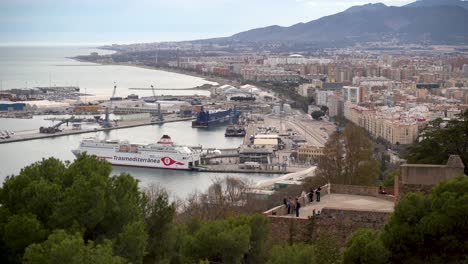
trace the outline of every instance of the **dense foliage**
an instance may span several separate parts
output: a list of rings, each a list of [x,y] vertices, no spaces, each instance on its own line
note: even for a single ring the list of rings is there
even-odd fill
[[[312,118],[315,120],[319,120],[326,114],[323,111],[319,110],[315,111],[314,110],[311,114]]]
[[[407,158],[409,163],[445,164],[447,161],[450,155],[455,154],[460,156],[465,166],[465,174],[468,175],[468,109],[463,114],[459,115],[457,119],[452,119],[446,122],[441,119],[440,118],[430,122],[429,126],[424,129],[419,137],[418,142],[408,147],[408,154]]]
[[[466,263],[468,259],[468,244],[466,239],[468,232],[468,177],[461,176],[453,180],[443,182],[436,186],[428,196],[421,193],[409,193],[398,203],[392,215],[381,233],[368,230],[358,230],[348,241],[344,256],[345,263]]]
[[[205,194],[196,196],[186,203],[190,208],[179,207],[180,213],[163,189],[152,186],[143,191],[138,189],[138,182],[127,174],[110,177],[111,169],[109,163],[81,154],[72,164],[52,158],[25,167],[18,175],[7,178],[0,190],[0,259],[1,263],[140,263],[301,263],[406,263],[455,263],[468,261],[468,245],[466,241],[468,221],[468,177],[461,177],[440,184],[428,195],[410,193],[399,202],[394,213],[382,231],[360,230],[352,235],[342,250],[339,238],[322,231],[317,240],[294,244],[291,240],[276,244],[269,240],[269,223],[265,216],[256,214],[242,215],[236,209],[242,208],[244,182],[231,178],[215,182]],[[357,153],[363,149],[359,146]]]
[[[223,213],[218,219],[207,221],[192,218],[181,224],[174,224],[175,205],[169,201],[168,194],[162,189],[151,187],[144,192],[138,190],[138,182],[128,174],[110,177],[111,167],[109,163],[81,154],[74,163],[64,163],[52,157],[23,168],[19,175],[8,177],[0,190],[0,245],[1,263],[192,263],[205,260],[227,263],[265,263],[268,256],[267,230],[267,218],[259,215],[228,217]],[[214,185],[209,189],[220,197],[211,202],[215,203],[228,196],[236,203],[242,183],[228,178],[225,193],[219,193],[223,188],[220,182]]]
[[[44,254],[55,254],[50,252],[50,247],[60,247],[64,242],[83,245],[83,251],[72,252],[76,256],[65,256],[75,259],[84,258],[86,254],[98,255],[102,253],[108,254],[107,246],[112,249],[112,241],[116,248],[114,252],[135,262],[141,262],[146,245],[146,239],[130,244],[125,241],[135,235],[141,236],[146,234],[142,206],[144,202],[144,195],[138,189],[138,182],[128,174],[124,174],[114,177],[109,177],[111,170],[110,164],[82,154],[71,164],[62,162],[54,158],[50,158],[23,168],[19,174],[6,179],[0,191],[0,218],[1,258],[3,263],[17,263],[21,261],[26,248],[30,245],[31,259],[36,259],[38,250]],[[92,243],[99,240],[98,244]]]

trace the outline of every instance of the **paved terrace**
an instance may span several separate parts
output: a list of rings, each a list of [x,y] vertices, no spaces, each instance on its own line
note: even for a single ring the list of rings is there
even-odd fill
[[[307,205],[300,208],[300,217],[305,217],[312,216],[314,210],[317,212],[323,210],[321,209],[326,208],[350,210],[363,210],[368,211],[389,212],[393,212],[394,208],[394,202],[379,198],[375,197],[358,195],[344,194],[333,193],[329,195],[323,195],[320,202],[313,201],[312,203],[308,203]],[[314,194],[314,199],[316,198]]]

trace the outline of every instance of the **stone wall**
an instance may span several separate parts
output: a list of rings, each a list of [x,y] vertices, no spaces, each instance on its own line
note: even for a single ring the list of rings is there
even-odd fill
[[[351,233],[360,228],[382,229],[386,221],[390,216],[392,212],[385,212],[357,210],[349,210],[325,208],[322,211],[320,216],[315,218],[313,236],[318,236],[324,232],[330,232],[335,234],[345,242]]]
[[[349,185],[331,184],[331,193],[336,193],[345,194],[356,195],[373,196],[375,197],[379,196],[379,188],[375,186],[365,186],[353,185]]]
[[[444,180],[451,179],[464,174],[464,165],[459,156],[451,154],[446,165],[411,164],[405,164],[400,166],[400,174],[398,178],[398,182],[395,182],[398,189],[396,192],[399,198],[408,192],[430,192],[433,186]]]
[[[384,212],[357,210],[351,210],[324,208],[321,212],[320,216],[309,218],[298,218],[290,216],[281,216],[267,215],[269,219],[270,235],[270,239],[274,241],[281,241],[285,242],[290,241],[298,242],[303,241],[314,240],[325,232],[336,234],[343,244],[349,236],[353,232],[359,228],[381,229],[391,214],[390,212]]]
[[[306,218],[298,218],[291,216],[275,216],[269,215],[269,236],[270,240],[277,242],[287,242],[291,241],[296,242],[301,242],[306,241],[312,236],[308,230],[308,227],[311,221],[310,219]]]

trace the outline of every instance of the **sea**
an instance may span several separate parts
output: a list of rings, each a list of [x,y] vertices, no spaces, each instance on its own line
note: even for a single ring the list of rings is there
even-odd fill
[[[131,66],[119,65],[102,65],[93,63],[77,61],[71,58],[80,55],[87,55],[93,52],[103,55],[113,53],[112,51],[80,46],[56,46],[52,47],[42,46],[26,46],[16,47],[0,46],[0,89],[23,88],[29,88],[43,86],[80,86],[81,92],[98,96],[105,95],[111,96],[115,82],[117,86],[116,96],[125,96],[134,93],[144,96],[152,95],[151,90],[133,90],[129,88],[150,88],[152,84],[155,88],[170,89],[165,91],[157,90],[157,94],[170,95],[183,95],[190,94],[209,95],[209,91],[201,90],[184,90],[184,88],[191,88],[206,84],[217,84],[197,77]]]
[[[162,71],[126,66],[105,66],[84,62],[79,62],[68,58],[78,55],[96,52],[102,54],[110,52],[89,47],[0,47],[0,80],[2,89],[13,88],[20,88],[51,85],[76,85],[86,89],[88,93],[98,95],[110,95],[114,81],[118,84],[117,96],[124,96],[137,92],[128,88],[135,87],[148,87],[152,85],[168,88],[179,88],[180,90],[161,91],[167,94],[201,94],[207,91],[187,90],[182,89],[195,87],[209,82],[200,78]],[[0,182],[4,181],[7,176],[18,174],[23,167],[49,157],[53,157],[63,160],[73,161],[74,157],[71,150],[78,147],[79,142],[84,138],[95,137],[103,139],[114,139],[127,140],[139,143],[154,143],[163,135],[169,135],[178,144],[194,146],[200,145],[206,148],[236,148],[242,143],[242,138],[224,138],[224,127],[209,129],[200,129],[192,128],[189,121],[114,130],[105,132],[99,132],[4,144],[0,144]],[[203,192],[216,180],[232,176],[242,178],[250,182],[254,182],[271,178],[276,176],[267,174],[260,174],[216,173],[121,167],[113,167],[112,175],[117,175],[124,172],[129,173],[139,181],[139,187],[144,188],[154,184],[166,189],[171,196],[183,199],[195,192]],[[32,119],[0,119],[0,130],[20,131],[29,130],[51,125],[51,121],[44,120],[45,116],[36,116]],[[142,91],[137,91],[140,96]]]

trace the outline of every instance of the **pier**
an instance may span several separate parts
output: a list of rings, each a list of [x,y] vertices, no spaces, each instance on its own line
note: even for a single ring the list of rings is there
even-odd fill
[[[34,133],[16,134],[9,138],[5,139],[0,139],[0,144],[34,140],[40,139],[51,138],[73,135],[80,134],[90,133],[102,131],[108,131],[116,129],[120,129],[151,125],[163,124],[165,123],[185,121],[190,121],[191,117],[187,118],[181,118],[169,119],[162,121],[155,121],[153,122],[148,120],[144,121],[141,120],[137,121],[119,122],[119,126],[107,127],[98,127],[90,129],[74,130],[67,130],[51,134],[47,134],[36,132]]]

